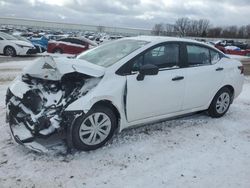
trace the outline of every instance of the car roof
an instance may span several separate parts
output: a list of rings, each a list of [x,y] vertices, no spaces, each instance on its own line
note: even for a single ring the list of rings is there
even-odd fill
[[[141,35],[143,36],[132,37],[124,38],[119,40],[133,39],[134,40],[141,40],[146,41],[151,43],[155,43],[170,42],[183,42],[192,43],[200,45],[210,47],[208,48],[213,48],[214,50],[219,51],[218,49],[210,45],[203,42],[195,41],[197,40],[183,38],[177,37],[158,36],[147,36]]]
[[[75,39],[86,42],[93,46],[97,46],[97,44],[90,40],[84,37],[64,37],[59,39],[56,41],[61,41],[63,39]]]
[[[173,41],[188,42],[197,43],[204,44],[204,43],[194,40],[190,39],[175,37],[159,36],[147,36],[141,35],[143,36],[132,37],[128,37],[131,39],[138,40],[142,40],[150,42],[164,42]]]

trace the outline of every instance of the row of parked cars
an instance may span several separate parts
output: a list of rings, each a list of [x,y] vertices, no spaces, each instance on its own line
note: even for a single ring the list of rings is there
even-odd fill
[[[100,43],[104,42],[108,40],[113,40],[109,37],[105,37],[107,38],[102,37],[97,41],[93,41],[85,37],[71,37],[67,35],[53,35],[29,36],[15,35],[11,35],[0,31],[0,54],[7,55],[5,56],[29,55],[38,53],[42,53],[46,51],[49,53],[56,53],[75,54],[79,54],[84,51],[91,48],[96,46]]]
[[[102,43],[112,40],[123,38],[123,36],[114,36],[102,35],[104,36],[95,35],[92,33],[84,34],[83,37],[71,37],[67,34],[60,34],[54,35],[50,34],[48,35],[20,34],[15,34],[11,35],[0,31],[0,54],[7,55],[5,56],[28,55],[45,52],[52,53],[56,53],[75,54],[73,55],[79,54]],[[247,43],[231,40],[222,40],[214,42],[208,42],[224,53],[227,54],[246,56],[250,56],[250,47]]]

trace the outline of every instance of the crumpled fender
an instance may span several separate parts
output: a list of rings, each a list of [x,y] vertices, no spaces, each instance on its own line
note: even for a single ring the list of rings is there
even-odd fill
[[[83,110],[85,113],[90,110],[93,105],[97,102],[99,101],[106,100],[111,101],[115,106],[120,107],[123,100],[124,94],[124,90],[126,82],[126,77],[118,76],[116,78],[109,76],[105,75],[96,87],[92,88],[87,94],[81,97],[75,101],[66,108],[66,111],[68,111]]]
[[[81,97],[69,105],[65,110],[66,111],[82,111],[86,113],[92,108],[95,103],[102,101],[110,101],[116,108],[120,114],[121,118],[120,123],[120,130],[122,129],[123,121],[126,121],[124,103],[124,98],[126,94],[125,90],[126,86],[126,77],[124,76],[116,76],[115,78],[111,76],[110,77],[105,75],[104,77],[96,87],[91,90],[85,95]],[[108,81],[106,80],[109,79]]]

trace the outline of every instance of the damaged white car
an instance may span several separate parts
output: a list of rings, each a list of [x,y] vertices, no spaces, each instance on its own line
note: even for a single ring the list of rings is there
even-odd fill
[[[215,48],[205,44],[190,40],[175,38],[143,36],[139,37],[127,38],[108,43],[83,53],[75,59],[45,57],[37,60],[30,66],[24,69],[22,75],[16,78],[9,88],[6,96],[7,116],[14,139],[19,143],[37,151],[45,151],[45,148],[38,143],[37,139],[45,139],[58,132],[66,132],[68,145],[84,151],[97,149],[105,144],[115,133],[132,126],[165,120],[165,119],[199,111],[207,110],[208,114],[213,117],[220,117],[224,115],[233,101],[241,92],[244,78],[242,63],[229,58]]]

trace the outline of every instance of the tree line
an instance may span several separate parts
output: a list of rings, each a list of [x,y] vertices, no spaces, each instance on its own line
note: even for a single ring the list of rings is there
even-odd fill
[[[178,36],[185,37],[183,36],[198,37],[219,38],[250,38],[250,23],[249,25],[241,26],[239,27],[234,25],[225,27],[216,27],[212,26],[209,20],[205,19],[198,19],[200,20],[190,19],[185,17],[175,20],[177,21],[173,24],[167,24],[161,23],[155,24],[153,28],[152,29],[152,34],[154,35],[171,36]]]

